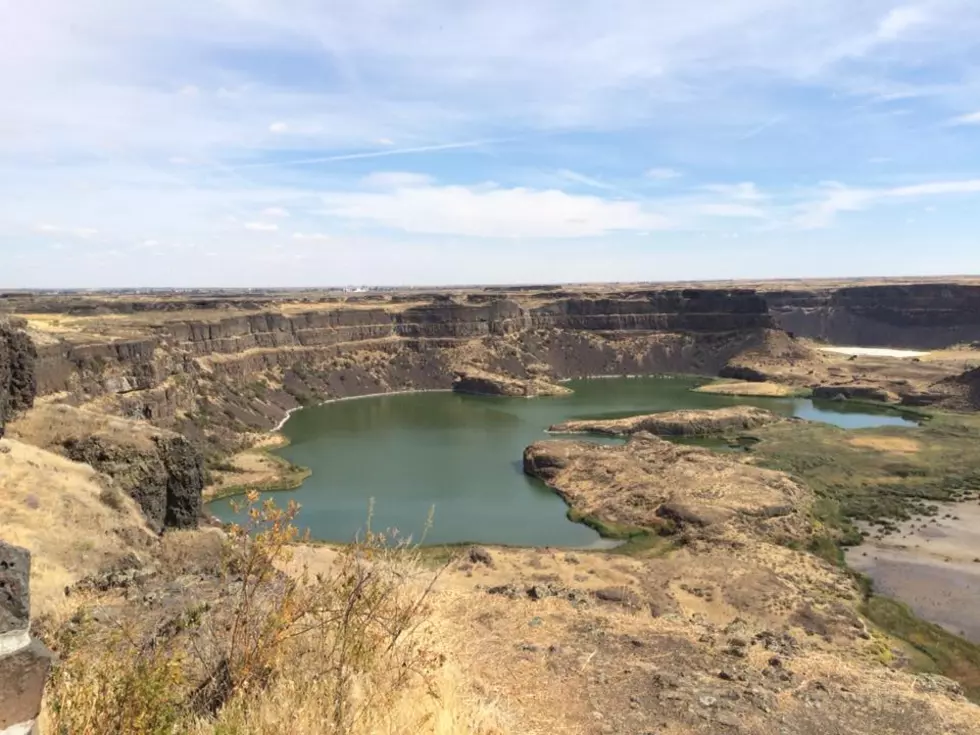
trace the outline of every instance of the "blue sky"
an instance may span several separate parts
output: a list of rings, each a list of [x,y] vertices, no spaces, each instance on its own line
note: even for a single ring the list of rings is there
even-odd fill
[[[980,11],[975,0],[687,0],[497,0],[493,2],[278,0],[32,0],[7,15],[0,34],[0,287],[219,286],[553,282],[952,274],[980,272]]]

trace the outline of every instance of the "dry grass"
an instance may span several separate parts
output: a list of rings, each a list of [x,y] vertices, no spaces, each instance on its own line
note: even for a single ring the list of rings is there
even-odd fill
[[[431,618],[428,597],[439,573],[421,565],[418,550],[369,531],[364,541],[338,550],[314,568],[295,557],[295,505],[280,510],[270,500],[259,505],[257,492],[248,495],[247,527],[231,527],[225,542],[219,588],[232,591],[211,600],[193,594],[194,613],[184,613],[180,626],[162,627],[142,620],[146,611],[101,626],[97,621],[63,630],[58,639],[63,661],[49,685],[44,722],[45,730],[60,735],[97,735],[111,731],[123,735],[210,735],[294,733],[301,735],[505,735],[510,731],[497,709],[474,695],[461,675]],[[199,534],[184,534],[166,544],[160,559],[179,567],[181,556],[215,540]]]
[[[712,383],[695,388],[694,392],[734,396],[777,397],[793,396],[799,391],[788,385],[769,382],[755,382],[733,381]]]
[[[891,436],[862,435],[849,439],[848,443],[852,446],[899,454],[913,454],[919,452],[921,448],[921,444],[915,440],[903,437]]]
[[[153,540],[135,503],[127,496],[110,488],[107,479],[87,465],[75,463],[47,451],[10,439],[3,439],[0,446],[10,451],[0,451],[0,538],[28,549],[33,553],[31,582],[33,612],[37,614],[57,612],[65,601],[64,588],[81,578],[95,572],[131,550],[148,546]],[[105,500],[111,497],[111,507]]]
[[[156,452],[156,446],[151,439],[162,432],[149,424],[121,418],[98,412],[77,408],[68,405],[47,403],[38,405],[8,426],[10,435],[39,447],[54,448],[62,446],[66,440],[98,435],[104,436],[113,446],[126,446],[147,452]]]

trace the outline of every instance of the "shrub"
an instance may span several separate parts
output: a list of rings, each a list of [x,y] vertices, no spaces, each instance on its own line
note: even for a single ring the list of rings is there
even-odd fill
[[[420,698],[432,697],[431,676],[445,663],[426,627],[427,599],[439,572],[423,571],[417,548],[369,529],[357,542],[339,549],[330,570],[316,574],[294,560],[297,541],[303,541],[295,525],[296,503],[283,508],[251,491],[246,497],[246,524],[230,527],[224,553],[223,588],[230,592],[220,604],[203,601],[164,630],[156,629],[141,643],[137,631],[116,632],[108,642],[94,634],[88,625],[77,626],[60,647],[64,661],[50,682],[48,730],[59,735],[84,735],[111,732],[121,735],[159,735],[190,732],[206,735],[249,733],[330,733],[421,732],[423,721],[384,724],[400,709],[394,705],[410,691]]]

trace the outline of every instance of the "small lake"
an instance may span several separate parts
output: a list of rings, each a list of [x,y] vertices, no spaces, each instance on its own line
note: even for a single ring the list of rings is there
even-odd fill
[[[303,506],[297,523],[319,540],[348,541],[366,524],[370,499],[374,499],[372,529],[398,528],[400,535],[420,539],[431,509],[434,520],[425,537],[425,543],[475,542],[529,546],[594,547],[606,544],[593,529],[567,521],[565,504],[555,493],[522,473],[522,453],[527,444],[549,437],[544,432],[553,423],[582,418],[612,418],[639,413],[750,404],[782,414],[854,428],[910,424],[897,414],[842,402],[816,402],[806,399],[734,397],[690,392],[702,380],[686,377],[583,379],[566,384],[576,392],[568,397],[527,399],[469,396],[446,392],[401,394],[337,401],[297,411],[281,429],[291,443],[279,453],[291,462],[313,469],[313,474],[298,490],[276,493],[280,505],[294,499]],[[229,498],[209,504],[209,511],[223,520],[236,520]]]

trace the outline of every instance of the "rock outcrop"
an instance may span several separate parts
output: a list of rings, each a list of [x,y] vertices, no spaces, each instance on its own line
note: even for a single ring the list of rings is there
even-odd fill
[[[944,407],[956,410],[980,410],[980,368],[973,368],[962,373],[962,374],[944,379],[931,386],[929,392],[923,395],[923,404],[938,404]],[[914,396],[905,403],[915,404]]]
[[[36,349],[27,334],[21,328],[22,322],[0,319],[0,437],[2,437],[5,423],[11,419],[14,413],[29,408],[33,403],[36,394],[35,367]]]
[[[808,369],[825,361],[824,355],[805,342],[785,332],[774,330],[766,330],[761,332],[740,352],[729,360],[719,372],[721,377],[754,382],[763,382],[797,368]]]
[[[204,483],[204,464],[200,452],[184,436],[140,422],[100,414],[63,405],[46,405],[29,412],[12,426],[12,434],[25,441],[60,454],[74,461],[85,463],[111,478],[117,486],[135,500],[153,529],[197,527],[200,518]]]
[[[631,435],[644,432],[660,436],[702,436],[743,431],[786,420],[785,418],[769,411],[751,406],[734,406],[708,410],[684,410],[664,412],[606,420],[579,420],[565,422],[551,426],[549,431],[553,433],[589,433],[616,436]]]
[[[848,399],[881,402],[894,402],[898,400],[897,395],[879,386],[874,385],[849,384],[845,385],[821,385],[813,387],[812,394],[813,399],[828,400],[839,400]]]
[[[600,445],[592,442],[559,440],[538,442],[526,448],[523,459],[524,473],[541,479],[566,500],[575,516],[596,521],[609,527],[625,529],[664,529],[665,525],[677,526],[694,536],[723,537],[736,530],[771,540],[803,539],[809,532],[808,510],[812,501],[810,493],[781,472],[759,468],[709,450],[676,444],[641,432],[622,446]]]
[[[477,370],[458,371],[453,383],[453,390],[458,393],[507,397],[522,397],[527,398],[536,397],[569,395],[574,391],[570,389],[539,378],[531,378],[523,380]]]
[[[31,638],[29,627],[31,610],[29,585],[31,558],[29,551],[0,541],[0,733],[35,733],[35,721],[39,714],[46,681],[54,657],[43,644]]]

